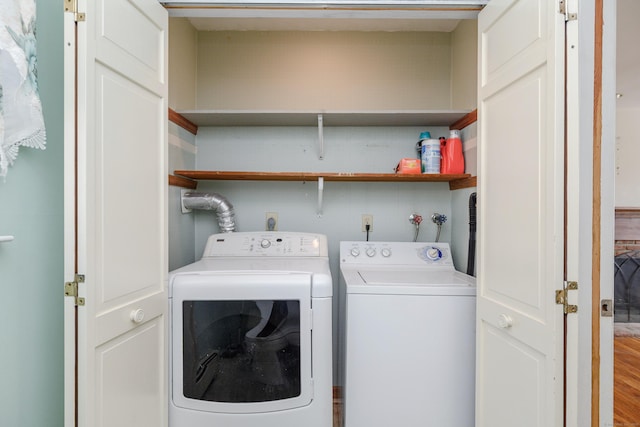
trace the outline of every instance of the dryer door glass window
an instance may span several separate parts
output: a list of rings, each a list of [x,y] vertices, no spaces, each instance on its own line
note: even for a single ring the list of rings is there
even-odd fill
[[[298,300],[253,300],[207,301],[183,301],[183,395],[188,398],[207,401],[239,403],[264,402],[293,398],[301,394],[300,308]]]

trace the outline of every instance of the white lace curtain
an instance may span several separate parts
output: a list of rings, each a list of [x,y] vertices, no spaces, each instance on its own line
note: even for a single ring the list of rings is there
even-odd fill
[[[9,168],[16,160],[20,147],[45,149],[46,137],[41,103],[39,98],[37,82],[36,31],[36,9],[35,0],[0,0],[0,177],[6,177]]]

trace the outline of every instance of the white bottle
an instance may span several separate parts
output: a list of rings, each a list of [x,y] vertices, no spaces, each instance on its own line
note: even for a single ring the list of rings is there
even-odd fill
[[[428,139],[422,141],[422,148],[421,157],[422,169],[424,174],[440,174],[440,160],[441,156],[440,151],[440,141],[437,139]]]

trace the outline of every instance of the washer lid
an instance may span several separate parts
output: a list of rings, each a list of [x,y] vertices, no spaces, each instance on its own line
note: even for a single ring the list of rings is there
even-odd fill
[[[346,294],[395,295],[451,296],[476,296],[476,281],[474,277],[455,271],[404,270],[372,269],[363,270],[342,268],[341,272],[346,286]]]
[[[462,286],[466,287],[474,285],[466,276],[457,275],[452,272],[444,271],[435,272],[413,271],[368,271],[358,271],[365,285],[391,285],[395,284],[421,286]]]

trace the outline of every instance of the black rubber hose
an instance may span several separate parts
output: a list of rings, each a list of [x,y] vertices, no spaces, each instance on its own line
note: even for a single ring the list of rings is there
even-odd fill
[[[476,236],[476,215],[477,197],[477,193],[473,192],[469,198],[469,243],[468,252],[467,275],[474,275],[475,271],[475,258]]]

